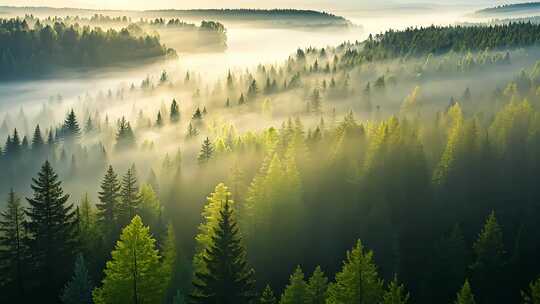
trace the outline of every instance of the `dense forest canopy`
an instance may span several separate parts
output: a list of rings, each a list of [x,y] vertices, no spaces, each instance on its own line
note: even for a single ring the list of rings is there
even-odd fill
[[[390,58],[402,56],[422,56],[430,53],[435,54],[443,54],[451,51],[456,52],[463,52],[490,49],[500,50],[517,48],[536,45],[540,42],[540,25],[527,22],[508,23],[510,24],[482,26],[435,26],[415,28],[411,27],[401,31],[390,30],[384,33],[369,37],[362,52],[363,57],[369,58]]]
[[[198,70],[160,71],[159,77],[141,75],[139,81],[83,92],[72,98],[54,93],[38,107],[4,107],[0,124],[0,136],[5,139],[0,158],[0,197],[5,197],[0,216],[0,302],[31,303],[193,303],[300,304],[515,303],[538,304],[540,299],[540,242],[540,192],[536,184],[540,168],[540,60],[534,24],[513,24],[506,26],[466,27],[431,27],[388,32],[361,42],[345,42],[336,46],[299,48],[284,61],[230,70],[215,79]],[[6,33],[33,32],[22,20],[3,22]],[[59,25],[66,32],[71,27]]]
[[[137,60],[157,58],[174,55],[174,50],[167,48],[161,44],[158,37],[146,35],[139,37],[135,37],[125,28],[119,31],[111,29],[104,31],[100,28],[91,28],[87,26],[67,25],[56,21],[53,25],[43,25],[38,21],[34,24],[28,24],[25,20],[17,19],[0,19],[0,70],[2,70],[1,78],[8,79],[26,76],[33,76],[45,72],[49,72],[56,67],[97,67]]]

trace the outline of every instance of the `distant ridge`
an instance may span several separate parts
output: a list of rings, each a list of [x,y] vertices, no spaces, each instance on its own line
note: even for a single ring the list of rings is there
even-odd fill
[[[540,12],[540,2],[528,2],[524,3],[507,4],[498,6],[484,9],[476,11],[475,14],[480,15],[493,15],[516,14],[523,14],[536,12]]]
[[[237,21],[250,22],[256,22],[268,24],[287,25],[326,26],[347,26],[352,24],[350,21],[343,17],[322,11],[291,9],[191,9],[187,10],[169,9],[137,11],[135,10],[104,10],[69,8],[34,7],[0,6],[0,11],[14,15],[34,14],[40,16],[90,15],[96,14],[100,14],[113,16],[124,15],[136,18],[172,17],[190,19],[211,19],[217,21],[221,21],[233,22]]]

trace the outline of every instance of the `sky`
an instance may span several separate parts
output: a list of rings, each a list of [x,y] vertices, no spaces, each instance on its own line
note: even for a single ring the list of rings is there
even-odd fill
[[[172,8],[177,9],[204,8],[272,8],[278,7],[283,8],[327,9],[353,9],[368,8],[374,6],[388,6],[397,5],[401,6],[412,5],[414,6],[428,4],[469,4],[490,6],[510,2],[502,0],[421,0],[410,1],[402,0],[381,0],[377,1],[369,0],[261,0],[257,1],[237,0],[127,0],[0,0],[0,5],[34,6],[70,7],[100,9],[135,9],[139,10]]]

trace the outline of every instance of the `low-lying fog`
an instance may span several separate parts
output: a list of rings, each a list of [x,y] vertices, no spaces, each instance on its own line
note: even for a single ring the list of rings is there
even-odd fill
[[[251,68],[261,63],[273,63],[282,62],[295,52],[297,48],[335,46],[345,41],[365,40],[370,33],[379,33],[391,28],[400,29],[410,26],[418,26],[435,24],[444,25],[465,21],[465,14],[472,12],[471,8],[449,9],[440,10],[435,8],[400,8],[395,10],[336,11],[335,13],[349,19],[357,26],[347,30],[334,30],[278,29],[243,26],[239,27],[225,24],[228,30],[228,48],[225,52],[189,54],[180,53],[177,59],[151,64],[137,63],[137,66],[104,69],[91,72],[78,72],[72,71],[68,74],[40,80],[8,82],[0,83],[1,111],[12,111],[23,105],[26,111],[32,112],[31,105],[39,105],[51,96],[60,94],[66,99],[75,98],[89,92],[105,91],[122,85],[134,83],[139,86],[141,80],[147,76],[157,79],[164,69],[171,75],[181,75],[189,71],[199,73],[206,78],[222,77],[227,70]],[[163,39],[164,44],[174,45],[173,37],[168,36]]]

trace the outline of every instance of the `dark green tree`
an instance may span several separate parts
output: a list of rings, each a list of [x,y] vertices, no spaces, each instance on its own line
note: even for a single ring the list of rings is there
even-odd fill
[[[264,289],[260,298],[258,304],[276,304],[278,303],[276,298],[272,289],[269,285],[266,285],[265,289]]]
[[[139,202],[140,204],[139,189],[137,184],[137,180],[136,173],[133,166],[127,170],[125,175],[123,176],[121,184],[120,195],[119,213],[118,215],[120,223],[122,227],[128,224],[133,217],[138,214]]]
[[[98,193],[99,202],[96,203],[97,213],[97,220],[103,230],[106,237],[109,237],[112,243],[112,233],[116,231],[118,215],[118,207],[121,187],[117,175],[114,171],[113,167],[110,165],[101,183],[101,189]]]
[[[212,159],[214,150],[213,146],[208,137],[207,137],[203,143],[200,151],[198,157],[198,161],[200,165],[205,164],[209,162]]]
[[[25,284],[27,256],[28,252],[24,241],[26,237],[24,208],[21,205],[19,196],[18,198],[12,189],[9,192],[6,210],[0,214],[0,286],[4,286],[6,294],[0,295],[0,299],[10,299],[16,302],[18,301],[23,302],[23,298],[25,293]]]
[[[67,114],[66,118],[62,127],[62,133],[61,131],[63,141],[68,144],[72,144],[77,143],[80,137],[81,133],[80,127],[73,109],[71,109],[71,111]]]
[[[131,127],[130,123],[126,121],[123,116],[119,123],[118,130],[116,136],[116,144],[115,148],[119,151],[130,149],[136,146],[135,136]]]
[[[178,123],[180,120],[180,113],[178,105],[175,99],[172,100],[170,111],[170,119],[171,123]]]
[[[204,270],[196,272],[193,282],[194,289],[190,297],[193,303],[250,304],[254,299],[256,294],[254,288],[254,271],[247,266],[245,249],[242,247],[236,222],[234,218],[233,212],[227,199],[223,204],[220,212],[218,225],[215,230],[215,234],[212,238],[212,244],[204,249],[204,261],[205,265]]]
[[[76,250],[78,246],[77,225],[76,213],[73,204],[68,203],[69,195],[63,193],[61,182],[48,161],[46,161],[38,174],[37,178],[33,178],[33,183],[31,187],[34,193],[32,198],[26,198],[30,206],[26,212],[28,219],[27,229],[29,236],[27,242],[31,255],[30,265],[38,288],[33,290],[39,290],[39,298],[45,302],[52,302],[57,299],[61,289],[71,271],[71,267],[66,267],[66,264],[73,265]]]
[[[79,254],[76,260],[73,277],[66,285],[61,296],[61,299],[64,304],[92,304],[92,292],[93,286],[82,254]]]

